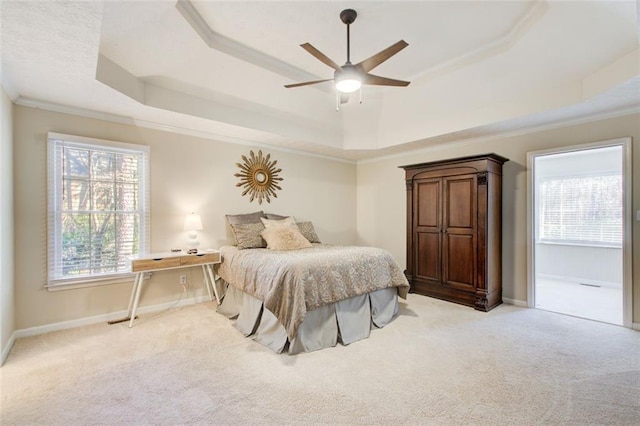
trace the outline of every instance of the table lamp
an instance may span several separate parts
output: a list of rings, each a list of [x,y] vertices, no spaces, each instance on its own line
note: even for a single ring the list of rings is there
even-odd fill
[[[204,230],[203,229],[202,221],[200,215],[196,214],[193,212],[185,217],[184,226],[184,231],[188,231],[188,236],[187,245],[189,249],[197,249],[199,245],[198,237],[196,231]]]

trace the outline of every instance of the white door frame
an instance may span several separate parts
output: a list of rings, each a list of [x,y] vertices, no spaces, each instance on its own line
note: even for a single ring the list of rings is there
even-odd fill
[[[535,293],[534,289],[535,279],[535,223],[534,219],[535,209],[535,178],[534,159],[539,156],[615,146],[621,146],[623,155],[623,236],[623,326],[632,328],[632,227],[633,223],[632,216],[632,141],[629,137],[590,143],[529,152],[527,154],[527,283],[527,307],[535,308]]]

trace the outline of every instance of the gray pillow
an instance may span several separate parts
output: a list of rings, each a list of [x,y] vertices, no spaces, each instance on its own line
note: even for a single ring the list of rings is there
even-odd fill
[[[265,215],[267,219],[272,220],[281,220],[285,219],[290,216],[285,216],[274,214],[266,213]]]
[[[302,235],[311,243],[320,243],[319,237],[318,237],[312,224],[312,222],[297,222],[296,224]]]
[[[263,211],[259,211],[252,213],[248,214],[226,215],[226,219],[230,225],[238,224],[257,223],[261,223],[260,218],[266,217],[265,216]]]
[[[246,240],[239,241],[236,229],[234,229],[234,225],[251,224],[259,223],[263,228],[258,232],[258,236],[262,242],[263,241],[259,234],[259,233],[264,227],[261,222],[261,220],[264,216],[264,211],[257,211],[257,212],[246,214],[226,215],[227,222],[230,227],[235,240],[235,244],[240,247],[246,245],[254,245],[255,241],[252,243],[247,243]],[[263,244],[262,247],[266,247],[266,243]]]
[[[266,229],[262,223],[239,223],[237,224],[230,224],[233,233],[236,240],[236,244],[239,249],[260,248],[264,248],[268,246],[260,233]]]

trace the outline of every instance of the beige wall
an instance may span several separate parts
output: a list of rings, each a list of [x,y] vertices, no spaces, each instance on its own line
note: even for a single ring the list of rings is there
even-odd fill
[[[15,328],[14,323],[14,267],[13,244],[13,151],[12,147],[13,133],[13,104],[0,85],[0,347],[1,353],[5,355]]]
[[[537,132],[519,136],[500,138],[474,143],[461,143],[446,147],[438,147],[401,156],[358,164],[358,197],[357,204],[358,244],[379,246],[390,250],[402,267],[406,264],[406,217],[404,172],[397,166],[471,155],[494,152],[510,159],[504,166],[503,200],[503,294],[505,298],[524,302],[527,298],[526,222],[527,184],[526,178],[527,152],[625,137],[633,137],[633,211],[640,209],[640,121],[640,115],[635,114],[611,119]],[[634,322],[640,322],[640,241],[634,237],[633,248],[633,264]],[[639,223],[633,221],[633,234],[637,236]]]
[[[356,164],[266,149],[282,170],[282,191],[268,204],[249,203],[249,197],[242,197],[233,174],[240,170],[234,165],[253,147],[224,143],[216,141],[20,106],[16,106],[14,112],[15,190],[15,248],[18,255],[15,264],[15,329],[21,329],[121,311],[127,307],[131,283],[52,292],[43,288],[46,278],[46,132],[56,132],[151,146],[151,251],[166,251],[173,247],[185,247],[186,233],[181,230],[185,214],[194,211],[202,215],[204,230],[199,233],[202,248],[216,247],[229,242],[224,217],[226,213],[245,213],[262,209],[267,212],[290,215],[303,220],[311,220],[323,242],[338,244],[354,244],[356,239]],[[188,297],[204,295],[200,269],[193,269],[155,273],[141,300],[141,306],[172,302],[180,297],[179,274],[187,273],[190,286]]]
[[[2,344],[5,344],[5,318],[15,316],[15,324],[8,329],[22,329],[126,310],[131,284],[120,284],[55,292],[50,292],[43,288],[46,278],[46,136],[49,131],[147,145],[151,147],[151,167],[152,251],[160,251],[183,246],[186,236],[181,228],[184,215],[192,210],[202,214],[205,230],[200,233],[201,246],[215,248],[230,241],[223,214],[248,212],[262,209],[269,212],[294,215],[300,219],[313,221],[322,240],[327,243],[372,245],[388,249],[403,267],[405,263],[405,193],[403,165],[476,154],[494,152],[511,159],[504,167],[503,244],[503,270],[504,298],[526,301],[526,152],[630,136],[635,146],[640,138],[640,115],[633,115],[494,140],[435,148],[396,157],[353,164],[267,149],[282,169],[283,189],[271,203],[260,206],[241,196],[234,177],[240,157],[255,148],[19,106],[13,108],[15,217],[15,264],[15,306],[2,300],[3,316]],[[145,291],[141,305],[153,305],[177,300],[181,290],[177,278],[184,270],[157,273]],[[634,238],[634,322],[640,322],[640,248]],[[191,269],[187,272],[190,288],[187,298],[204,295],[200,270]],[[634,173],[633,211],[640,209],[640,174]],[[640,170],[640,149],[633,149],[634,170]],[[3,110],[3,144],[7,133],[6,114]],[[3,96],[3,108],[11,108],[11,103]],[[633,222],[634,235],[639,222]]]

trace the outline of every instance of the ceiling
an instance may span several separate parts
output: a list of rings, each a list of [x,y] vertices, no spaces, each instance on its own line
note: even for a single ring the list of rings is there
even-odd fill
[[[619,1],[259,1],[51,1],[1,1],[1,81],[14,102],[203,136],[216,140],[280,147],[352,160],[358,160],[462,140],[477,139],[640,111],[639,0]],[[361,104],[356,94],[336,112],[335,90],[331,82],[285,90],[284,84],[332,77],[334,71],[298,46],[307,41],[340,65],[346,61],[346,28],[339,18],[340,10],[353,7],[359,15],[351,27],[351,60],[356,63],[403,39],[410,45],[374,70],[375,74],[412,82],[407,88],[363,86]]]

